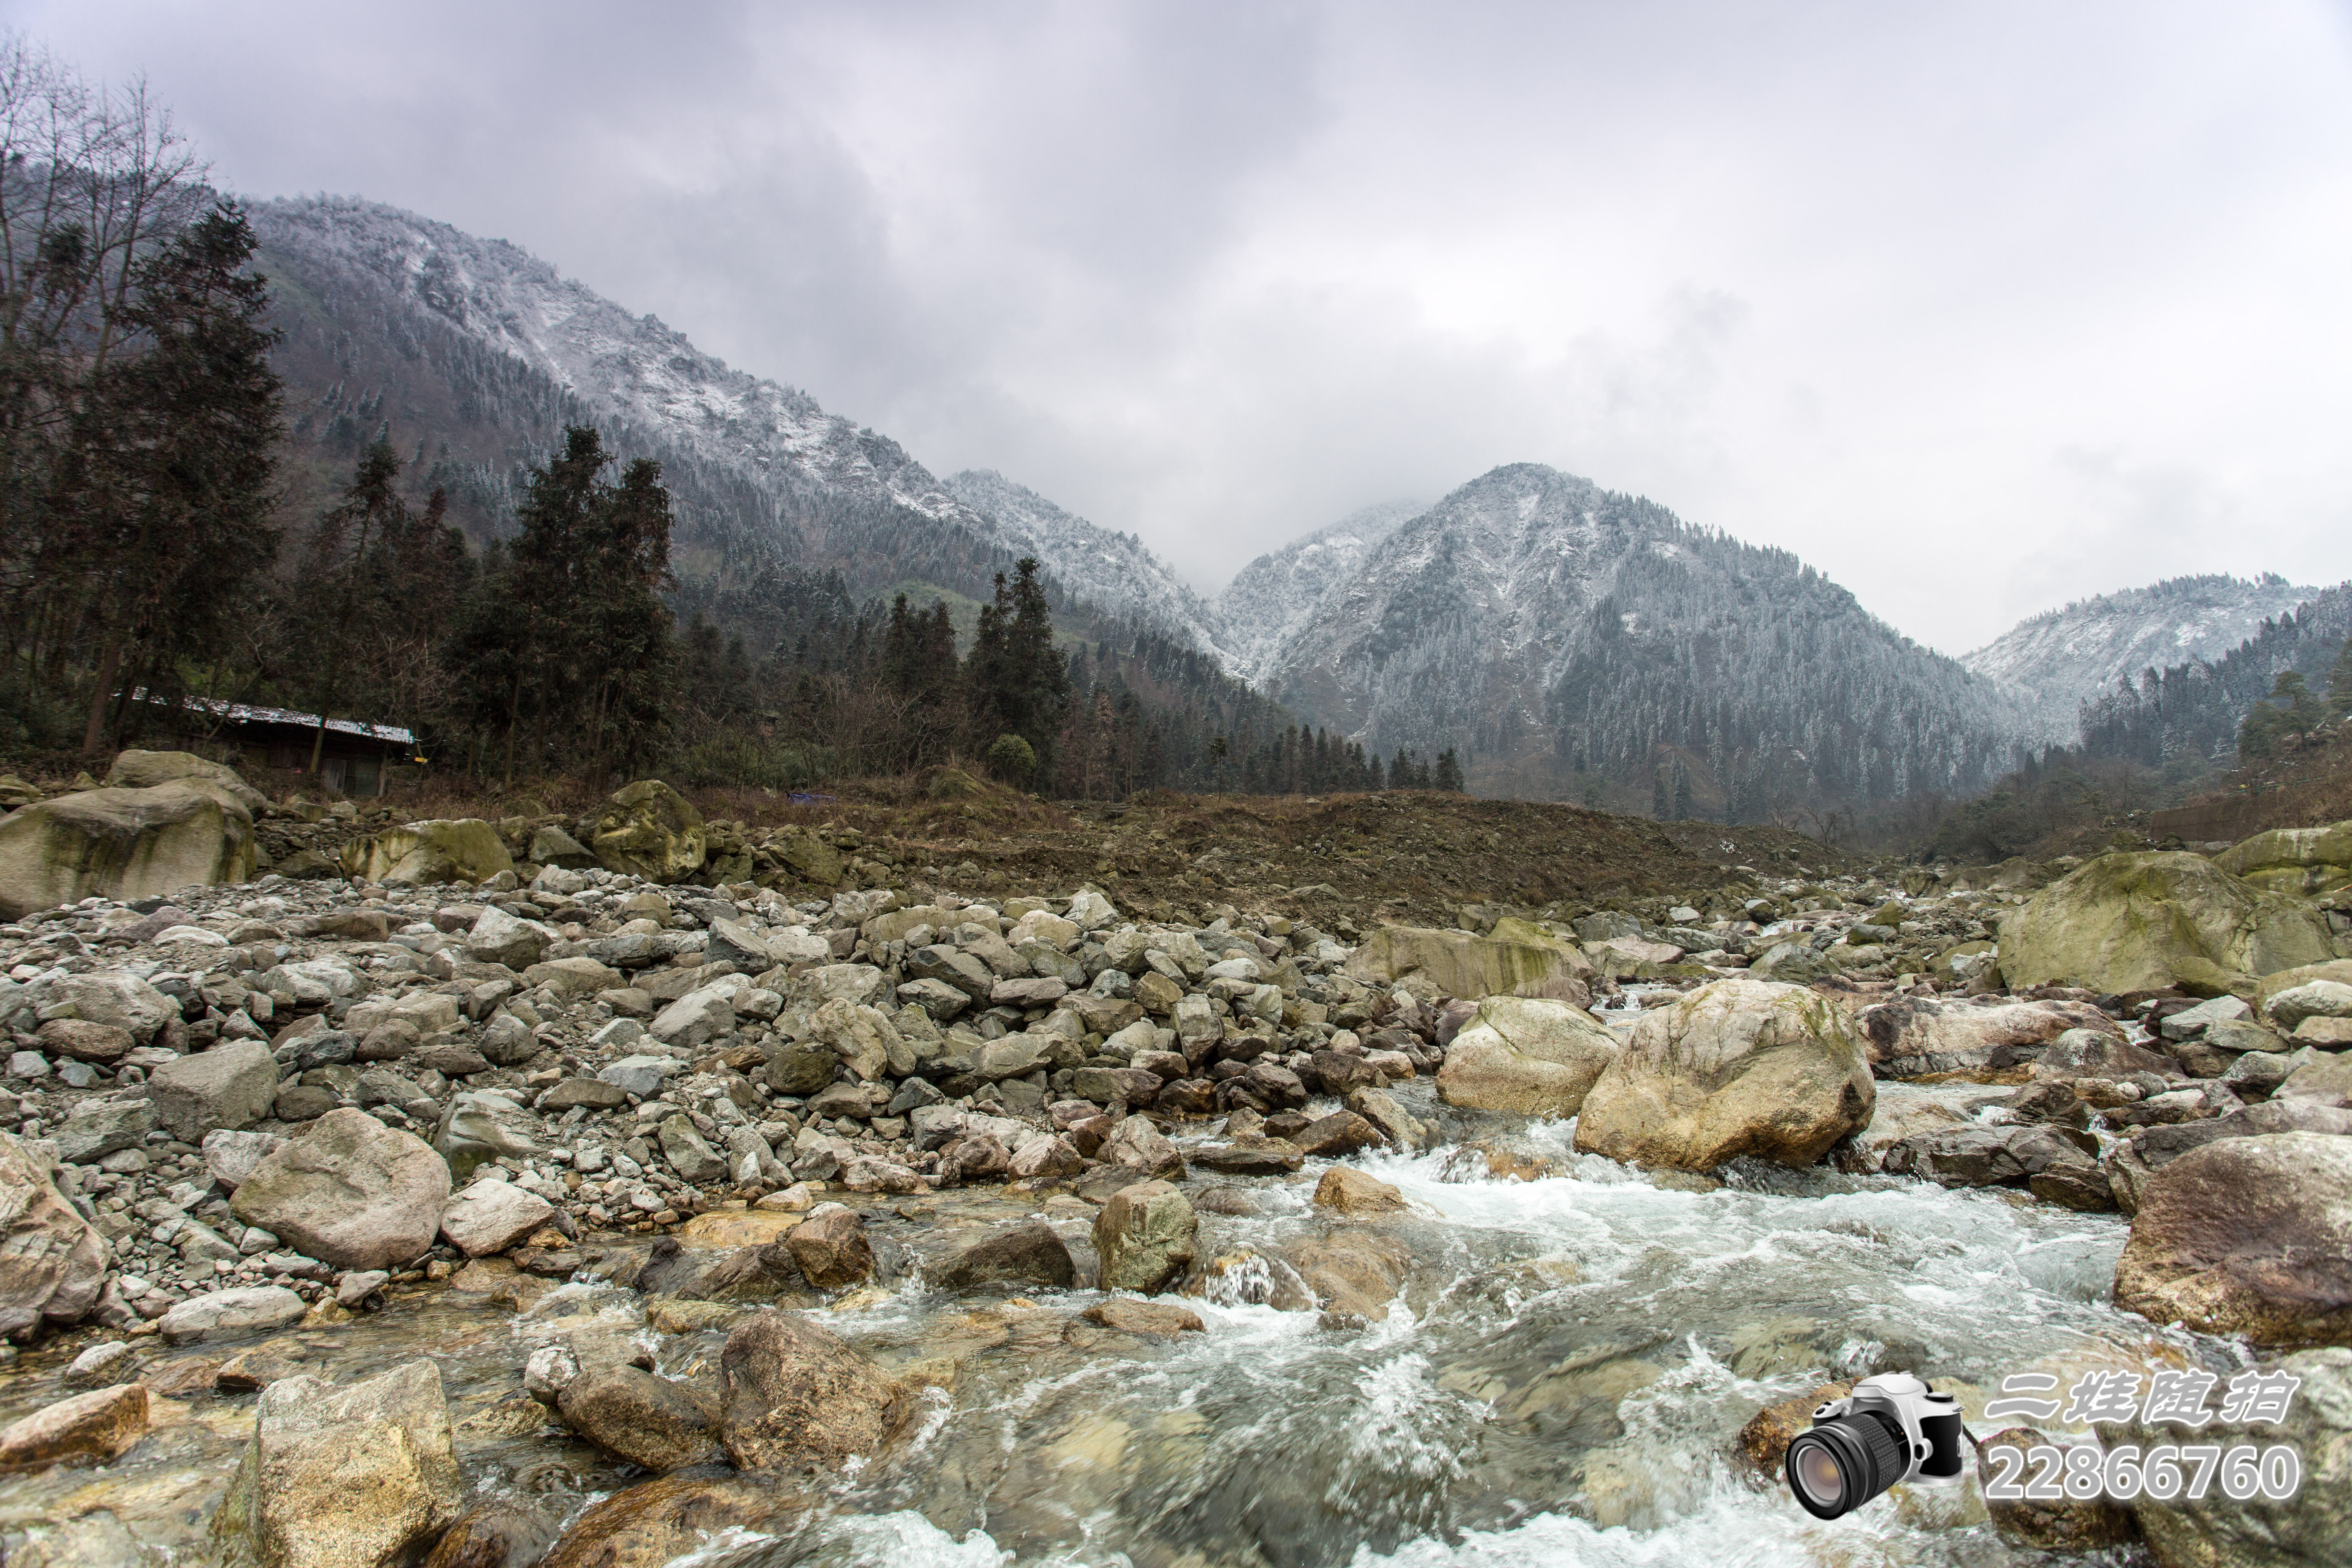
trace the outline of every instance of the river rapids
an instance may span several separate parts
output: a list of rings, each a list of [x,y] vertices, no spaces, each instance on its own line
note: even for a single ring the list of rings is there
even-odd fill
[[[1055,1564],[1147,1568],[1767,1564],[1995,1567],[2044,1561],[1994,1533],[1970,1476],[1954,1487],[1903,1489],[1833,1523],[1814,1521],[1739,1455],[1735,1434],[1758,1409],[1834,1379],[1906,1370],[1958,1393],[1973,1417],[2006,1373],[2029,1367],[2182,1359],[2236,1365],[2237,1351],[2116,1311],[2107,1300],[2126,1224],[1994,1192],[1951,1191],[1903,1179],[1734,1167],[1717,1180],[1652,1176],[1571,1151],[1572,1124],[1464,1115],[1435,1103],[1425,1079],[1398,1089],[1437,1141],[1428,1152],[1353,1159],[1411,1200],[1414,1214],[1373,1222],[1336,1220],[1308,1202],[1326,1161],[1282,1180],[1191,1175],[1208,1294],[1186,1300],[1206,1329],[1161,1341],[1087,1328],[1076,1319],[1097,1292],[951,1293],[925,1287],[919,1270],[835,1304],[824,1321],[893,1370],[929,1369],[918,1425],[899,1451],[762,1528],[737,1528],[675,1562],[700,1568]],[[670,1375],[709,1374],[725,1331],[660,1334],[632,1291],[574,1282],[520,1314],[454,1291],[423,1292],[335,1331],[291,1336],[309,1370],[347,1382],[422,1352],[440,1361],[473,1496],[530,1495],[563,1518],[641,1478],[539,1422],[520,1394],[521,1363],[538,1342],[591,1332],[631,1337]],[[26,1535],[18,1562],[208,1563],[207,1518],[250,1427],[253,1395],[177,1395],[148,1440],[109,1469],[22,1476],[0,1484],[0,1521]],[[1372,1321],[1298,1310],[1285,1252],[1330,1231],[1376,1232],[1410,1254],[1398,1297]],[[947,1193],[901,1210],[868,1209],[877,1232],[1045,1219],[1082,1245],[1091,1210],[1080,1201]],[[56,1394],[27,1390],[10,1417]],[[1496,1163],[1549,1173],[1497,1178]]]

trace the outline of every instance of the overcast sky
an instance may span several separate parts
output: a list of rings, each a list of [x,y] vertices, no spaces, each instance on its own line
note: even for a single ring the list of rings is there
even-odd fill
[[[1206,590],[1251,555],[1373,500],[1438,496],[1498,463],[1542,460],[1817,563],[1903,631],[1956,653],[2066,599],[2189,572],[2274,570],[2310,584],[2352,574],[2352,5],[2279,3],[1431,5],[639,5],[324,6],[0,0],[0,16],[100,77],[144,70],[236,190],[362,194],[527,247],[598,290],[900,440],[934,471],[992,467],[1107,526],[1136,531]]]

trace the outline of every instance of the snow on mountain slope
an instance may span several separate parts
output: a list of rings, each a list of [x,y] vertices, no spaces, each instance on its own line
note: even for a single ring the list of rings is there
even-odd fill
[[[2070,742],[2075,739],[2079,704],[2151,668],[2160,669],[2192,660],[2216,660],[2258,631],[2264,622],[2292,612],[2322,590],[2291,584],[2273,573],[2250,580],[2218,574],[2183,577],[2083,600],[2022,622],[1999,638],[1961,658],[1975,672],[2011,684],[2029,698],[2049,737]]]
[[[1116,609],[1212,650],[1213,616],[1138,543],[1065,513],[1040,498],[998,480],[1003,502],[992,512],[970,505],[890,438],[825,410],[806,392],[731,368],[651,315],[635,316],[513,244],[478,237],[379,203],[334,196],[258,201],[251,209],[266,248],[314,282],[355,275],[391,293],[400,308],[425,311],[474,342],[538,370],[593,413],[716,471],[703,493],[729,497],[738,513],[717,535],[740,546],[751,533],[785,527],[792,496],[816,492],[833,503],[824,517],[851,535],[828,541],[829,558],[853,563],[852,579],[879,584],[901,575],[894,561],[953,559],[956,551],[905,535],[908,513],[1016,556],[1034,552],[1055,579],[1089,601],[1107,602],[1106,584],[1118,584]]]
[[[993,470],[964,470],[948,478],[945,488],[957,499],[994,525],[1002,541],[1050,564],[1066,585],[1096,608],[1141,622],[1216,655],[1230,668],[1234,661],[1222,647],[1216,612],[1133,536],[1108,530],[1073,514]]]
[[[1425,502],[1399,500],[1374,504],[1254,560],[1240,570],[1214,603],[1237,673],[1255,683],[1270,673],[1282,642],[1313,616],[1327,595],[1353,576],[1375,546],[1425,508]]]
[[[1705,776],[1706,790],[1749,821],[1783,798],[1888,799],[1919,789],[1972,790],[2011,766],[2024,724],[2007,692],[1869,616],[1847,592],[1783,551],[1758,549],[1683,522],[1663,508],[1536,464],[1493,469],[1396,530],[1280,646],[1266,687],[1298,714],[1383,751],[1467,747],[1496,783],[1519,794],[1579,789],[1569,775],[1594,771],[1624,782],[1644,778],[1669,755]]]

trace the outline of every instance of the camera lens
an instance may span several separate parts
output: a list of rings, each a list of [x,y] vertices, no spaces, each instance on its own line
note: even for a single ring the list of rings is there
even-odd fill
[[[1810,1512],[1822,1519],[1836,1519],[1877,1497],[1908,1470],[1908,1457],[1902,1433],[1890,1418],[1877,1412],[1852,1412],[1820,1422],[1792,1441],[1787,1453],[1786,1472],[1795,1499]]]
[[[1847,1486],[1836,1461],[1824,1445],[1800,1441],[1790,1451],[1789,1473],[1798,1489],[1811,1502],[1825,1510],[1837,1510]]]

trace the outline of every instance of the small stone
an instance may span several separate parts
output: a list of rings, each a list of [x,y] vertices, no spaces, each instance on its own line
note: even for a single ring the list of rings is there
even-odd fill
[[[391,1279],[386,1271],[379,1270],[348,1271],[339,1276],[336,1284],[336,1302],[347,1310],[356,1310],[365,1300],[383,1288]]]
[[[495,1177],[477,1180],[453,1196],[440,1219],[440,1235],[471,1258],[503,1252],[526,1239],[554,1215],[554,1206],[536,1194]]]
[[[82,1351],[68,1366],[65,1374],[67,1382],[86,1384],[109,1383],[132,1361],[135,1350],[129,1342],[115,1341],[98,1343]]]
[[[1182,1331],[1204,1331],[1203,1321],[1193,1310],[1169,1303],[1139,1300],[1129,1297],[1115,1297],[1087,1309],[1081,1316],[1089,1321],[1122,1332],[1171,1338]]]
[[[308,1307],[298,1293],[282,1286],[258,1286],[232,1289],[192,1297],[173,1306],[161,1320],[158,1329],[168,1343],[180,1344],[201,1341],[211,1333],[277,1329],[300,1321]]]
[[[1355,1217],[1408,1212],[1410,1208],[1400,1189],[1351,1166],[1335,1165],[1326,1172],[1318,1185],[1313,1197],[1314,1205]]]

